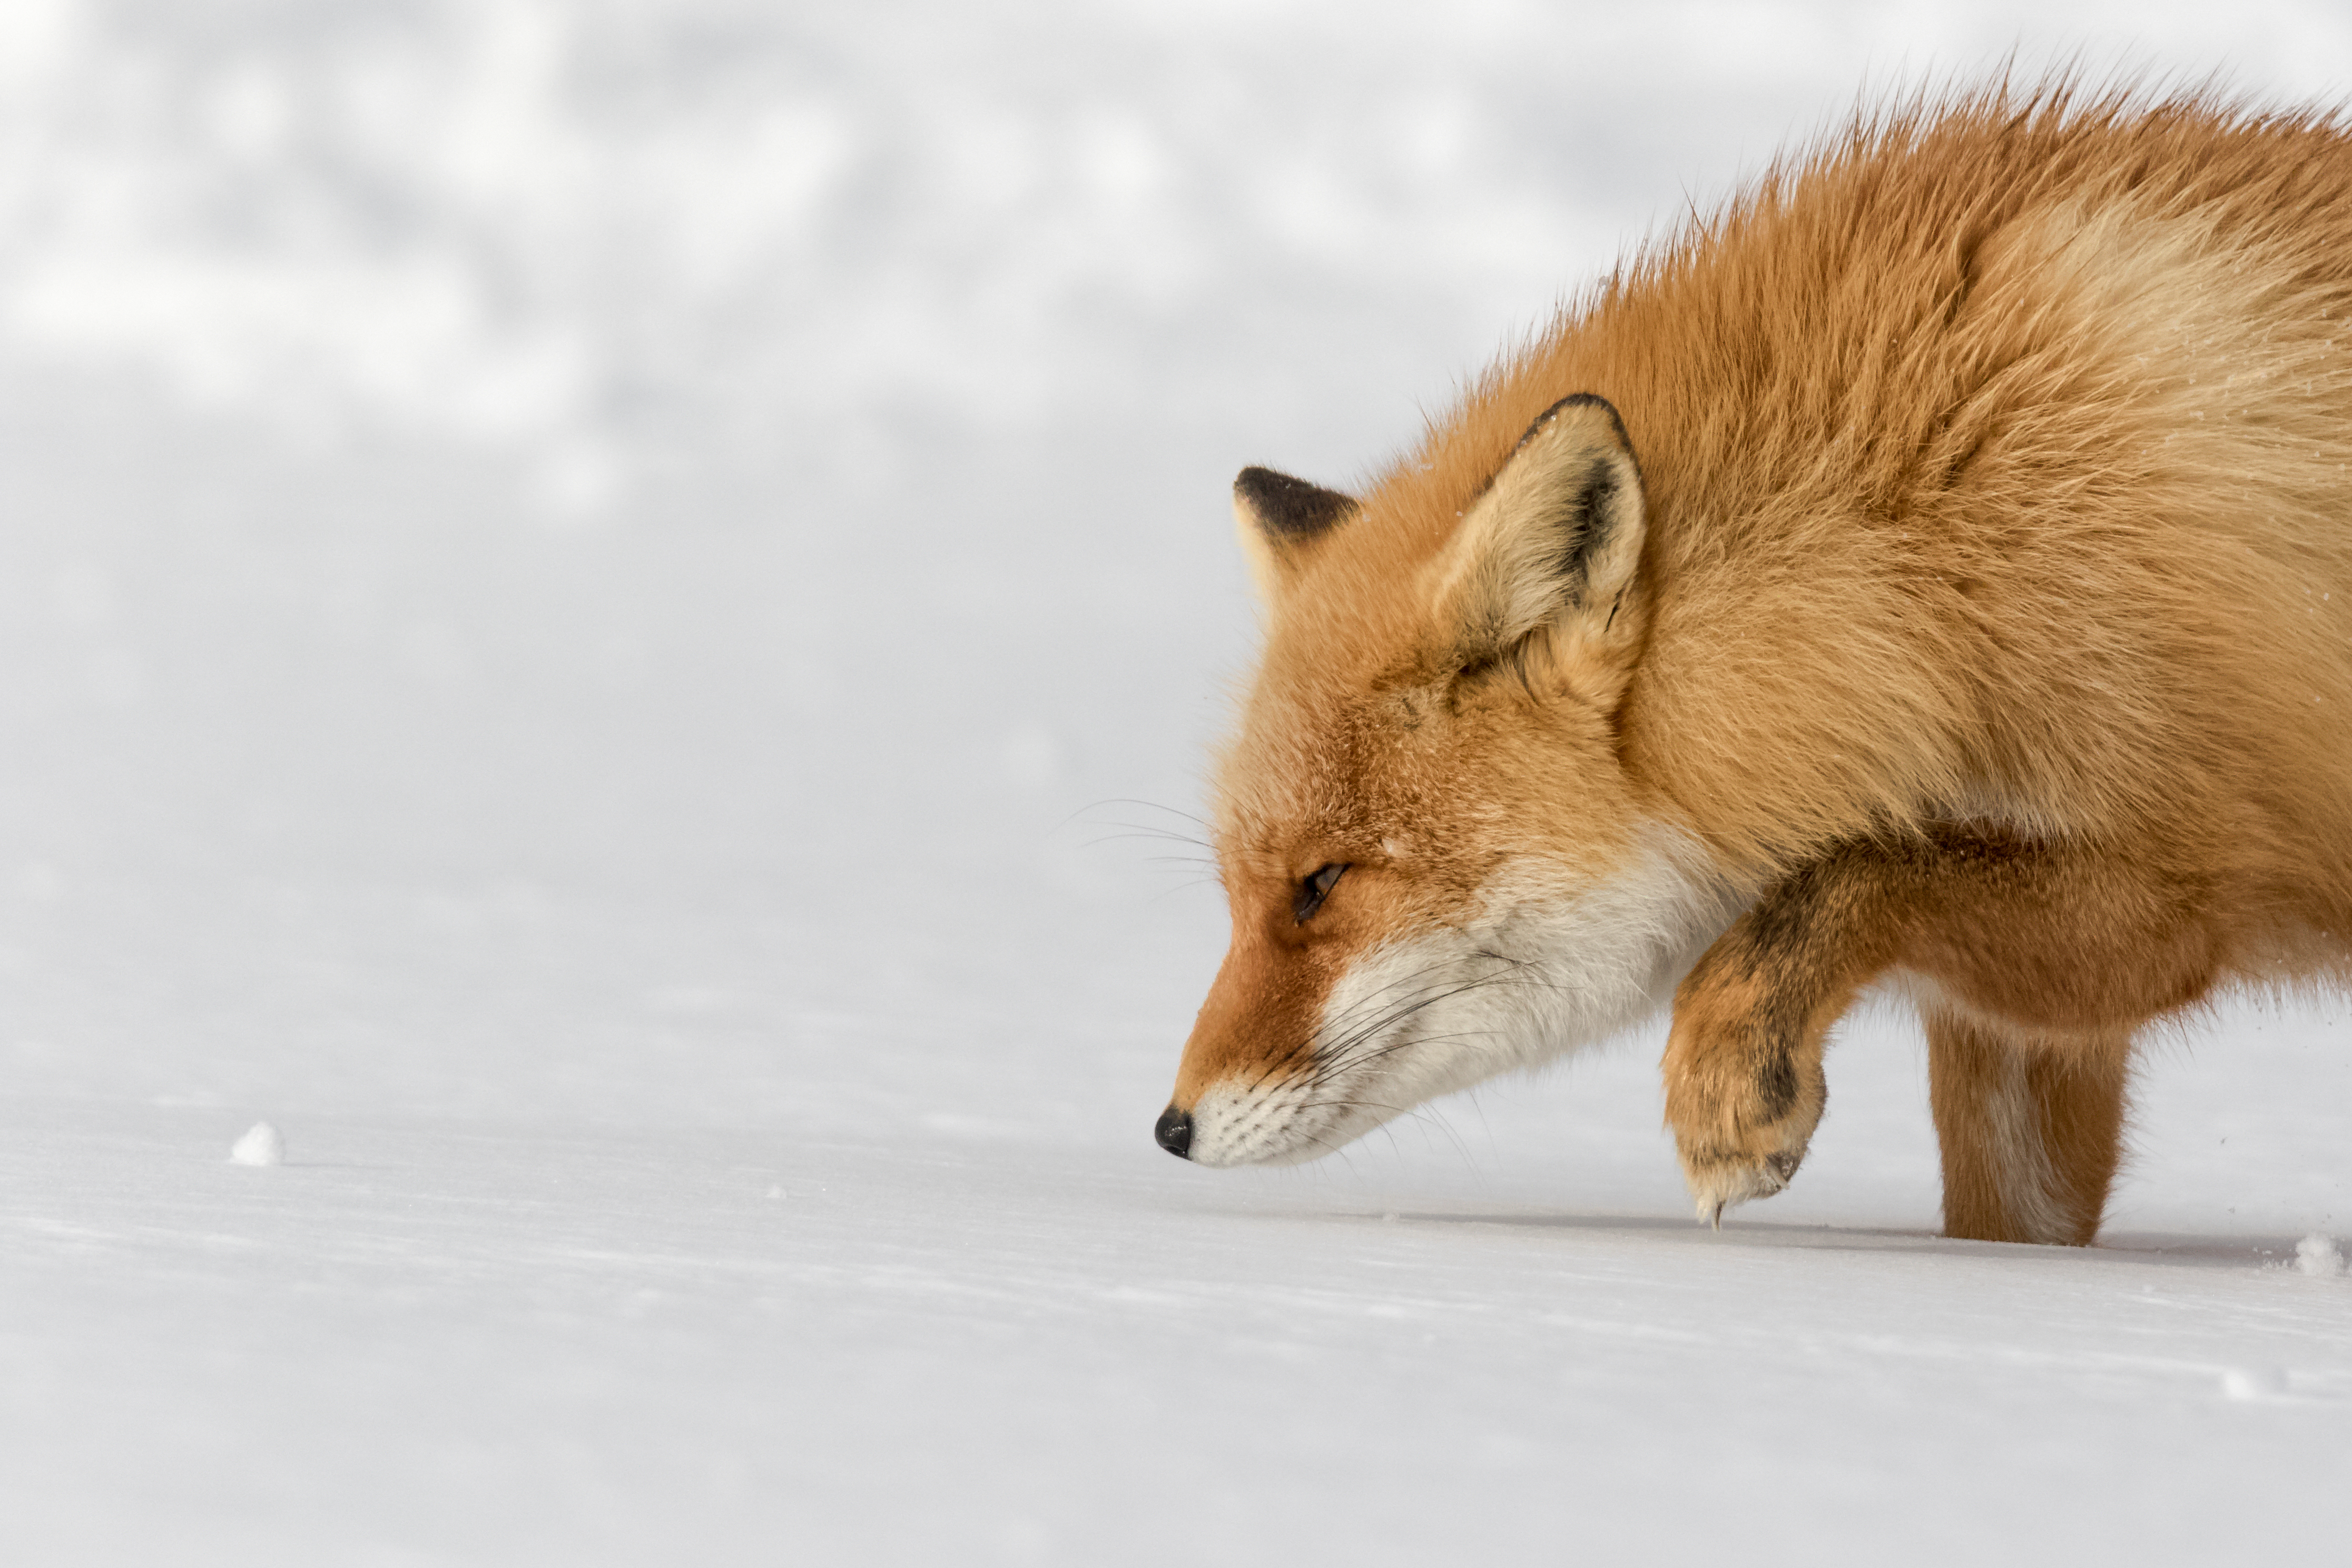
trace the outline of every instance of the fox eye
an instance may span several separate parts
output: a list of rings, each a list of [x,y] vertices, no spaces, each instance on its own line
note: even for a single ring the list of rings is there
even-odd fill
[[[1325,864],[1301,882],[1294,899],[1293,910],[1295,923],[1303,924],[1314,916],[1335,884],[1349,867],[1345,864]]]

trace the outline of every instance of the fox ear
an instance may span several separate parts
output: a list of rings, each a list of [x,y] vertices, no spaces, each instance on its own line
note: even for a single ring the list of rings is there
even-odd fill
[[[1234,485],[1234,510],[1241,543],[1261,601],[1271,607],[1295,574],[1306,547],[1353,517],[1360,508],[1355,498],[1269,469],[1254,466],[1242,469]]]
[[[1581,392],[1556,402],[1535,421],[1466,516],[1437,565],[1437,610],[1442,634],[1449,638],[1456,684],[1507,669],[1528,690],[1565,689],[1611,712],[1622,697],[1640,641],[1644,608],[1636,578],[1646,523],[1641,474],[1622,423],[1607,400]]]

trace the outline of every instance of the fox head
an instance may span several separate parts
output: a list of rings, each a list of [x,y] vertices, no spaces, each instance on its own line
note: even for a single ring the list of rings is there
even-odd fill
[[[1654,1009],[1722,919],[1704,856],[1626,770],[1619,720],[1651,620],[1652,587],[1642,576],[1646,509],[1641,467],[1616,409],[1585,393],[1557,402],[1536,421],[1444,528],[1382,516],[1382,490],[1362,501],[1264,469],[1243,471],[1234,509],[1267,621],[1263,663],[1215,778],[1213,834],[1232,919],[1232,945],[1192,1030],[1158,1136],[1164,1147],[1209,1166],[1294,1162],[1319,1156],[1423,1101],[1615,1033]]]

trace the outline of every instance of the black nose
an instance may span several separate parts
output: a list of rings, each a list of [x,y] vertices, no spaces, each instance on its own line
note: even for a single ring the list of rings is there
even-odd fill
[[[1188,1113],[1171,1104],[1161,1113],[1155,1125],[1155,1138],[1163,1149],[1181,1157],[1188,1157],[1192,1133],[1192,1118]]]

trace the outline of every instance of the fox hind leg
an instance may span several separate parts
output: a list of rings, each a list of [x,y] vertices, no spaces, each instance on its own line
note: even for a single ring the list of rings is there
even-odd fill
[[[1942,1163],[1945,1234],[1962,1239],[2087,1246],[2097,1232],[2121,1153],[2129,1061],[2127,1031],[2046,1042],[1999,1023],[1931,1009],[1927,1016],[1931,1105]]]

